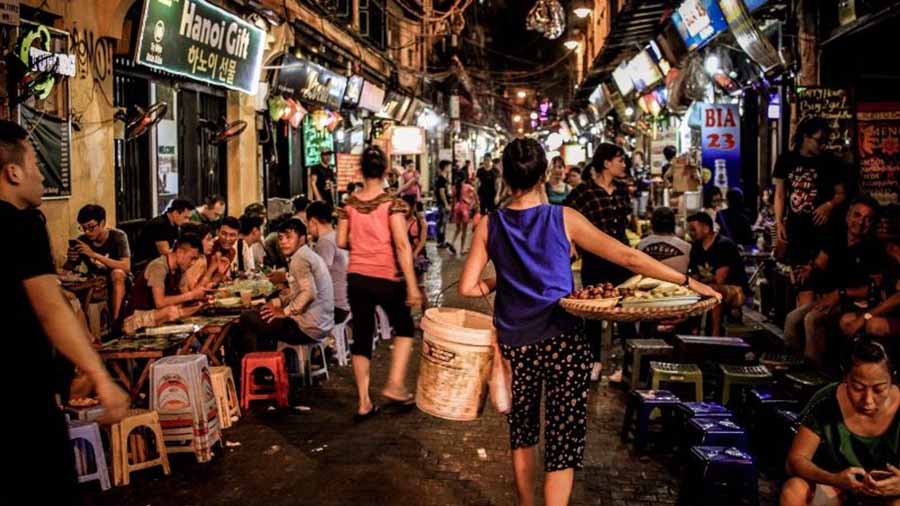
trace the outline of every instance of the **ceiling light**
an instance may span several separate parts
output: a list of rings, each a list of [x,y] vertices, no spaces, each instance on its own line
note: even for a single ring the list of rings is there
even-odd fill
[[[714,54],[709,54],[705,59],[704,64],[704,68],[707,73],[711,76],[715,75],[721,71],[721,63],[718,55]]]
[[[579,0],[575,2],[575,6],[573,12],[579,19],[583,19],[587,17],[592,14],[592,0]]]
[[[519,99],[523,99],[527,97],[527,92],[523,90],[521,90],[517,92],[517,96]]]
[[[532,112],[530,115],[530,119],[535,120],[539,119],[538,118],[538,114],[536,112]]]
[[[514,122],[518,123],[522,121],[522,119],[520,115],[514,115],[512,119],[513,119]]]
[[[634,108],[630,106],[629,106],[625,108],[625,113],[627,117],[632,117],[634,114]]]
[[[564,42],[564,46],[569,50],[576,50],[580,45],[580,43],[576,40],[571,39]]]

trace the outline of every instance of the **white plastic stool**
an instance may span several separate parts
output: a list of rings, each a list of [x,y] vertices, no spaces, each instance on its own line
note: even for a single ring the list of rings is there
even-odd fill
[[[69,423],[69,433],[75,455],[76,467],[79,471],[78,482],[83,483],[99,479],[101,488],[104,492],[111,487],[105,454],[98,425],[94,422],[75,421]],[[92,451],[95,464],[95,473],[87,473],[88,469],[89,455],[88,450],[89,446]]]
[[[344,322],[335,325],[332,331],[332,334],[335,340],[335,347],[339,366],[347,366],[350,362],[350,351],[349,347],[350,341],[348,337],[348,331],[352,319],[352,315],[348,315]]]
[[[289,370],[289,374],[301,376],[305,384],[312,384],[312,379],[322,375],[329,379],[329,373],[327,367],[327,361],[325,353],[325,346],[323,342],[319,342],[314,344],[292,345],[279,341],[277,345],[277,351],[281,352],[285,349],[289,349],[293,350],[297,357],[299,370],[296,375]],[[322,367],[316,371],[311,371],[311,354],[313,347],[319,348],[322,359]]]
[[[391,328],[389,319],[387,314],[381,306],[375,306],[375,335],[373,339],[373,348],[376,341],[379,340],[390,340],[392,337],[392,333],[393,329]]]

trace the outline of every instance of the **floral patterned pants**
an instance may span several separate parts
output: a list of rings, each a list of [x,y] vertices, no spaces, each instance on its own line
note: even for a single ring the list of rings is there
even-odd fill
[[[540,410],[542,389],[544,393],[545,415],[544,437],[545,441],[544,466],[546,473],[570,468],[581,469],[585,443],[589,381],[592,357],[589,344],[581,331],[568,333],[531,345],[516,347],[500,344],[502,355],[510,361],[512,369],[512,411],[508,414],[511,448],[515,449],[536,446],[539,440]]]

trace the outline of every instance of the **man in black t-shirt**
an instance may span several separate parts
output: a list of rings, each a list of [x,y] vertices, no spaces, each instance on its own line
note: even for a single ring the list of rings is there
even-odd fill
[[[493,168],[492,162],[489,157],[485,157],[483,166],[476,172],[477,184],[477,191],[481,208],[481,214],[487,214],[496,209],[497,183],[500,175],[497,170]]]
[[[799,306],[788,314],[785,321],[785,342],[798,354],[802,351],[807,358],[820,365],[824,365],[828,344],[829,331],[837,327],[838,320],[842,312],[849,311],[854,302],[864,302],[868,299],[870,278],[881,284],[882,274],[889,264],[884,246],[874,235],[880,208],[879,204],[868,196],[862,195],[852,201],[846,216],[846,227],[838,233],[829,234],[813,262],[796,270],[795,275],[799,282],[814,288],[818,295],[818,300]]]
[[[694,241],[691,248],[689,269],[692,276],[711,286],[723,296],[722,303],[716,306],[710,313],[711,327],[711,335],[716,336],[722,335],[722,322],[723,306],[730,309],[739,308],[743,305],[748,284],[747,276],[738,246],[731,240],[714,231],[712,219],[706,212],[698,212],[688,218],[690,234]]]
[[[74,270],[84,264],[89,275],[106,277],[111,291],[111,319],[116,322],[120,312],[126,289],[126,283],[131,271],[131,255],[127,236],[122,230],[106,227],[106,211],[101,205],[89,204],[79,210],[77,220],[84,233],[75,240],[70,242],[65,269]]]
[[[5,434],[4,451],[16,460],[3,469],[4,484],[0,489],[0,504],[78,504],[80,495],[75,474],[74,460],[65,419],[55,400],[57,393],[54,349],[69,360],[90,379],[106,413],[108,423],[123,417],[131,399],[114,383],[90,343],[91,339],[61,291],[53,262],[44,216],[39,210],[43,192],[43,179],[27,131],[15,123],[0,120],[0,219],[17,243],[11,247],[0,248],[0,286],[3,292],[3,324],[12,332],[4,342],[4,353],[8,360],[0,370],[0,382],[8,387],[5,391],[5,403],[15,409],[16,416],[0,416],[0,433]]]
[[[780,156],[775,165],[773,176],[776,188],[775,199],[776,228],[778,241],[786,245],[785,262],[792,266],[800,266],[812,262],[821,247],[821,239],[826,236],[827,228],[833,210],[845,200],[844,186],[839,173],[840,168],[836,159],[828,153],[823,152],[822,147],[828,137],[828,127],[825,121],[819,118],[807,118],[799,123],[794,138],[794,149]],[[813,293],[805,287],[798,285],[801,291],[797,305],[803,305],[812,301]]]
[[[332,152],[330,149],[322,149],[320,156],[320,163],[310,169],[310,192],[314,200],[327,202],[329,205],[334,206],[334,202],[333,189],[335,188],[336,180],[335,173],[330,167]]]
[[[149,220],[142,229],[137,241],[133,261],[136,272],[143,269],[149,261],[172,251],[172,247],[179,235],[179,227],[188,222],[194,209],[193,203],[185,199],[175,199],[170,204],[166,212],[161,215]]]
[[[438,230],[437,235],[438,248],[443,249],[450,246],[446,241],[446,232],[447,220],[451,210],[451,190],[449,182],[451,162],[446,160],[441,160],[439,163],[438,174],[435,180],[434,190],[436,203],[438,211],[438,217],[437,226]]]

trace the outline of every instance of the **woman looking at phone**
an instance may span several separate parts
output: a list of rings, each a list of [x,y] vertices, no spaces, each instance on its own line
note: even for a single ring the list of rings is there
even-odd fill
[[[783,486],[780,502],[781,506],[862,504],[867,505],[900,505],[900,451],[900,418],[897,413],[900,402],[900,390],[894,383],[894,371],[884,347],[867,337],[853,341],[851,352],[844,357],[842,382],[827,386],[814,395],[802,414],[800,429],[795,437],[787,459],[787,470],[792,477]]]

